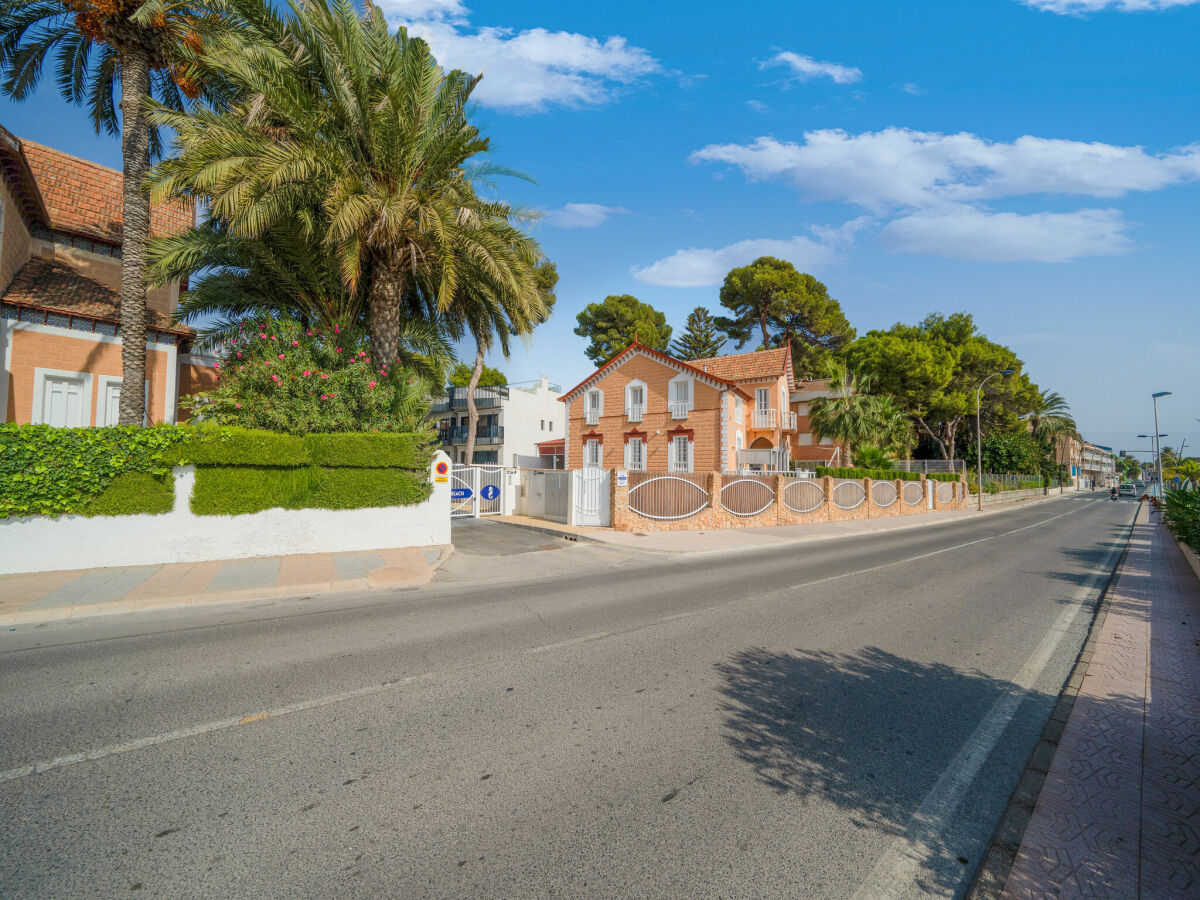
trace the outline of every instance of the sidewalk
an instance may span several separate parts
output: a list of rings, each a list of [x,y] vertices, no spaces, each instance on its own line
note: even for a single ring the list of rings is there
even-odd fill
[[[1146,503],[1137,518],[1127,556],[1109,598],[1091,658],[1002,894],[1004,899],[1051,898],[1113,897],[1161,900],[1200,897],[1200,584],[1172,537]]]
[[[602,543],[621,548],[671,554],[689,554],[807,543],[857,535],[924,527],[1009,510],[1016,506],[1061,499],[1056,491],[1047,496],[993,505],[980,512],[974,509],[934,512],[927,515],[860,519],[847,521],[764,527],[654,532],[622,532],[611,528],[568,525],[521,515],[489,517],[497,521],[569,539]]]
[[[7,628],[22,624],[90,615],[307,594],[421,585],[428,583],[452,548],[433,547],[250,558],[234,560],[33,573],[0,576],[0,626]]]

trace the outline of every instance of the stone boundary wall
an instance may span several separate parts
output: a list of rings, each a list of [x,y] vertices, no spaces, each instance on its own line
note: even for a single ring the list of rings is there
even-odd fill
[[[721,504],[721,487],[744,476],[711,472],[705,474],[705,489],[709,495],[707,505],[694,515],[679,519],[658,519],[637,513],[629,504],[629,485],[620,485],[614,471],[611,481],[611,526],[618,531],[649,532],[719,529],[846,521],[858,519],[923,514],[935,511],[969,508],[966,481],[944,482],[926,480],[923,476],[920,481],[886,481],[839,479],[828,476],[806,480],[777,475],[756,479],[771,481],[774,494],[772,505],[756,515],[741,516],[728,511]],[[796,512],[785,504],[785,491],[788,485],[799,482],[814,485],[820,488],[825,500],[809,513]],[[856,508],[844,509],[832,503],[833,493],[837,485],[845,483],[859,485],[865,493],[865,498]],[[913,505],[905,501],[903,486],[907,485],[920,485],[920,500]],[[887,503],[890,492],[883,487],[876,493],[875,486],[890,486],[895,489],[895,499]],[[944,485],[949,498],[939,496],[938,485]],[[672,473],[646,473],[654,475],[668,475]]]
[[[450,484],[435,472],[439,462],[451,465],[448,457],[439,450],[430,464],[431,496],[421,503],[405,506],[346,509],[269,509],[251,514],[196,516],[189,507],[194,481],[194,466],[174,467],[175,501],[173,511],[160,515],[26,517],[0,519],[0,574],[211,561],[256,557],[444,545],[450,543]]]

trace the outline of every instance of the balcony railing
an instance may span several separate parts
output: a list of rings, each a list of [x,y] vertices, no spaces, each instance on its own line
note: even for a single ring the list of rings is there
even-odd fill
[[[491,425],[489,426],[478,426],[476,432],[476,444],[499,444],[504,442],[504,425]],[[468,426],[455,426],[450,428],[444,428],[439,431],[439,440],[442,445],[454,445],[467,443],[468,437]]]
[[[600,410],[593,408],[585,410],[585,423],[588,425],[597,425],[600,417]]]
[[[476,388],[474,396],[476,408],[493,408],[501,406],[509,396],[509,388],[502,386],[487,386]],[[433,411],[446,411],[450,409],[465,409],[467,405],[468,388],[464,386],[451,386],[446,389],[448,396],[434,400]]]
[[[676,420],[689,418],[692,406],[691,403],[685,403],[675,402],[669,404],[671,418]]]
[[[781,428],[785,431],[797,431],[797,416],[795,412],[791,411],[782,411],[782,423]]]
[[[640,405],[626,407],[626,419],[630,422],[641,422],[643,419],[645,411],[645,407]]]
[[[753,413],[753,427],[757,429],[773,429],[777,427],[777,410],[773,409],[755,409]]]

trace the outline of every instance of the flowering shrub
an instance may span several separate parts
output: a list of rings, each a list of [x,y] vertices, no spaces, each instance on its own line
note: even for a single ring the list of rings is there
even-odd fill
[[[210,422],[292,433],[375,431],[426,431],[430,427],[425,421],[428,410],[428,385],[408,372],[374,363],[364,337],[335,327],[332,333],[305,327],[294,321],[281,319],[247,323],[237,337],[231,340],[218,361],[218,386],[209,392],[184,398],[183,405],[197,417]]]

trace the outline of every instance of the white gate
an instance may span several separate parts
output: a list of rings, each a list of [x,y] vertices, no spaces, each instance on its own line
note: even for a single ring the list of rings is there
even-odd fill
[[[573,472],[573,485],[575,524],[595,526],[608,526],[610,522],[610,497],[609,492],[610,474],[608,470],[597,468],[584,468]]]
[[[483,465],[472,466],[455,464],[452,469],[450,481],[451,493],[451,517],[475,517],[500,514],[503,510],[506,471],[504,467]]]

